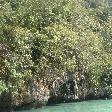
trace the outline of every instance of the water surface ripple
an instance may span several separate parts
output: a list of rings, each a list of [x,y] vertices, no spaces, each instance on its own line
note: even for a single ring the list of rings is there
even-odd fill
[[[65,103],[59,104],[52,106],[47,106],[43,108],[38,109],[34,109],[22,111],[15,111],[18,112],[112,112],[112,100],[92,100],[90,101],[77,102],[73,103]]]

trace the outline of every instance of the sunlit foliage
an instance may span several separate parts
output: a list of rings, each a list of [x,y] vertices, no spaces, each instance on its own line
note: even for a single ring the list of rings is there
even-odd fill
[[[24,82],[31,79],[34,75],[35,76],[40,79],[42,76],[47,77],[46,73],[43,76],[43,71],[47,69],[52,69],[62,75],[62,71],[66,72],[70,71],[74,73],[76,72],[80,72],[80,75],[84,75],[85,72],[86,74],[85,76],[88,83],[88,89],[92,88],[97,94],[97,90],[102,87],[108,87],[110,88],[111,84],[111,79],[112,71],[111,73],[112,65],[112,18],[109,11],[108,12],[108,7],[94,0],[94,2],[89,0],[1,0],[0,3],[0,93],[3,91],[7,91],[11,90],[12,92],[16,92],[20,85]],[[109,80],[108,83],[104,80]],[[106,82],[109,85],[106,86]]]

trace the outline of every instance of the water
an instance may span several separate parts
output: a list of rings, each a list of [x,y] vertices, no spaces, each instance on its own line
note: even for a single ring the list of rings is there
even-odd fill
[[[47,106],[43,108],[39,109],[34,109],[23,111],[16,111],[19,112],[112,112],[112,100],[93,100],[91,101],[86,101],[74,103],[67,103],[59,104],[52,106]]]

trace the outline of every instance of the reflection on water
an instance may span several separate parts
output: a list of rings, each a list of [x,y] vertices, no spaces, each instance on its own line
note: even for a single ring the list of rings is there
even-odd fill
[[[94,100],[92,101],[86,101],[74,103],[68,103],[58,104],[54,106],[47,106],[43,108],[39,109],[34,109],[23,111],[16,111],[19,112],[112,112],[112,100]]]

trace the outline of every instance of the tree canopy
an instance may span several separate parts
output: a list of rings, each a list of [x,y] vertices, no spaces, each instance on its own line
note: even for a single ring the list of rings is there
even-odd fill
[[[99,88],[103,87],[107,89],[112,92],[111,90],[112,64],[112,17],[110,12],[110,7],[104,3],[97,0],[1,0],[0,3],[0,93],[11,90],[12,92],[16,93],[18,88],[24,83],[28,80],[32,79],[34,76],[39,79],[48,77],[45,71],[47,70],[51,70],[55,71],[56,75],[62,77],[63,73],[67,73],[67,71],[74,72],[72,73],[78,72],[82,74],[86,73],[85,77],[88,82],[89,88],[87,89],[93,88],[97,94]]]

